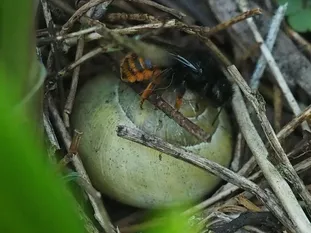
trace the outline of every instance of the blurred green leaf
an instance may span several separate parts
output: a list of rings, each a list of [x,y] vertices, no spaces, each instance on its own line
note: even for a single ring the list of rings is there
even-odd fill
[[[310,1],[306,1],[307,4],[304,4],[304,0],[278,0],[279,5],[280,4],[284,4],[288,1],[288,6],[286,14],[288,17],[288,22],[293,29],[299,32],[302,32],[311,31],[311,3]]]
[[[0,204],[1,208],[0,215],[0,232],[20,233],[67,233],[71,232],[78,233],[85,232],[75,209],[75,202],[72,196],[67,190],[64,182],[49,162],[47,158],[47,152],[42,148],[43,144],[35,131],[36,123],[33,119],[25,125],[26,108],[14,108],[22,99],[24,89],[29,79],[31,62],[36,62],[35,58],[34,36],[32,28],[33,12],[32,1],[21,1],[1,0],[0,5],[0,49],[1,53],[0,60],[0,132],[1,152],[0,173],[1,181]]]
[[[299,13],[292,15],[289,16],[288,21],[291,26],[297,31],[300,32],[304,32],[310,30],[311,32],[311,10],[309,7],[308,9],[304,9],[299,12]]]
[[[278,0],[278,2],[280,5],[284,5],[282,4],[288,3],[286,14],[287,15],[291,15],[296,13],[302,10],[303,8],[302,0]]]
[[[147,233],[199,233],[198,226],[192,226],[190,222],[189,218],[181,214],[182,213],[182,209],[178,208],[171,208],[173,209],[162,210],[158,212],[154,211],[153,213],[155,221],[159,218],[164,217],[160,224],[158,224],[154,227],[145,232]]]

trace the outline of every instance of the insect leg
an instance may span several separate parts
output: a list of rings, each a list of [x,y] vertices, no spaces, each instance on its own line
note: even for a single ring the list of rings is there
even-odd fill
[[[142,107],[144,102],[152,93],[156,86],[160,84],[162,79],[162,71],[158,70],[155,70],[153,74],[153,80],[151,81],[143,92],[141,96],[140,107],[142,109],[143,109]]]
[[[184,95],[186,91],[186,88],[185,81],[183,81],[180,86],[176,89],[176,94],[177,94],[176,98],[175,107],[178,111],[179,110],[182,104],[182,100]]]

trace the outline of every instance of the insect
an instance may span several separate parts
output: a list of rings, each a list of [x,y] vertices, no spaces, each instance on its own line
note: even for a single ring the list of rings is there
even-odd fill
[[[183,97],[187,89],[191,90],[197,93],[201,96],[211,99],[216,107],[221,107],[231,99],[233,92],[231,83],[226,78],[215,60],[211,57],[202,52],[195,52],[192,54],[184,55],[180,55],[176,53],[169,53],[173,60],[173,64],[167,67],[154,65],[148,58],[143,58],[134,53],[128,53],[123,59],[120,66],[121,80],[125,82],[133,83],[140,82],[148,82],[147,86],[141,95],[141,100],[140,104],[141,108],[145,100],[151,95],[155,88],[163,84],[171,84],[175,87],[176,95],[175,107],[178,111],[182,104]]]

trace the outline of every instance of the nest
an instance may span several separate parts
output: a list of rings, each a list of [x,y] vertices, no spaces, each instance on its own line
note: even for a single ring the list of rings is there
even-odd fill
[[[135,0],[113,1],[104,0],[78,1],[42,0],[42,8],[38,9],[37,24],[37,41],[38,55],[48,71],[45,88],[45,115],[48,120],[45,128],[51,143],[59,150],[61,159],[56,159],[62,168],[66,167],[78,173],[76,180],[86,194],[94,210],[95,219],[89,220],[92,216],[83,215],[88,231],[125,232],[142,231],[147,227],[153,227],[155,223],[146,217],[143,211],[130,209],[126,215],[111,216],[112,212],[122,212],[123,206],[115,203],[104,206],[101,196],[91,183],[79,157],[79,144],[83,132],[79,132],[69,124],[77,90],[91,77],[104,72],[106,67],[112,67],[118,73],[121,59],[130,51],[149,58],[156,63],[167,62],[166,48],[170,47],[185,52],[198,49],[203,50],[215,57],[232,86],[234,94],[228,110],[234,113],[233,122],[235,126],[235,145],[234,158],[229,170],[207,160],[201,163],[195,155],[176,147],[169,147],[164,141],[161,145],[154,143],[154,137],[120,125],[117,134],[122,137],[150,146],[156,149],[162,146],[167,153],[212,173],[226,181],[214,195],[182,213],[195,227],[199,227],[201,232],[235,232],[240,229],[251,231],[255,228],[273,232],[280,232],[285,229],[295,232],[309,232],[311,212],[310,175],[310,119],[311,109],[309,105],[311,96],[310,62],[307,58],[310,46],[307,41],[295,34],[285,23],[281,24],[287,5],[278,7],[269,1],[250,1],[249,5],[242,1],[225,0],[217,1],[163,1]],[[207,135],[198,127],[160,99],[154,94],[148,100],[200,140],[208,141],[212,135]],[[138,141],[143,135],[145,141]]]

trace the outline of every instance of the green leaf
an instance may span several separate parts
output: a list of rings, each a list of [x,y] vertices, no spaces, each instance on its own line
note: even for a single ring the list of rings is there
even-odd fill
[[[304,5],[303,0],[278,0],[279,5],[280,4],[284,4],[288,1],[288,6],[286,14],[288,17],[288,22],[293,29],[299,32],[305,32],[311,30],[311,6],[310,2],[306,2],[308,3]]]
[[[288,19],[289,24],[293,27],[296,31],[301,32],[311,31],[311,9],[309,8],[307,9],[301,10],[299,13],[292,15],[289,16]]]
[[[278,0],[278,3],[281,5],[285,5],[283,4],[288,3],[287,12],[286,10],[286,15],[291,15],[296,13],[304,9],[303,8],[302,0]]]

